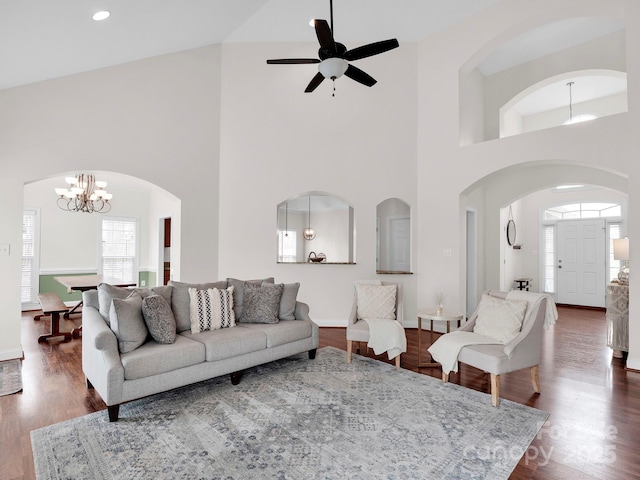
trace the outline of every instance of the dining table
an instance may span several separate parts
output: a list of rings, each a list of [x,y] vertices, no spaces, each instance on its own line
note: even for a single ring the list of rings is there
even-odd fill
[[[88,275],[75,275],[55,276],[54,280],[66,287],[68,293],[76,291],[83,292],[89,290],[96,289],[100,283],[104,283],[121,287],[127,287],[136,286],[137,282],[123,280],[112,276],[97,274],[90,274]],[[83,303],[81,299],[71,310],[62,316],[67,319],[72,313],[80,313],[75,311],[82,306]],[[74,337],[78,337],[82,330],[82,326],[72,331]]]

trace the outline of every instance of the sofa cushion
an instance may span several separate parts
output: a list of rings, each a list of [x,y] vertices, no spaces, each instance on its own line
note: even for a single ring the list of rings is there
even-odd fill
[[[143,298],[136,292],[128,292],[131,294],[126,298],[115,298],[111,301],[110,316],[110,326],[117,338],[119,351],[122,353],[126,353],[136,349],[144,343],[148,336],[148,331],[143,317],[142,308]]]
[[[234,327],[235,325],[235,317],[233,307],[233,293],[234,287],[232,286],[225,289],[219,289],[215,288],[211,289],[201,290],[193,288],[189,288],[190,302],[190,311],[191,333],[197,333],[203,331]]]
[[[282,320],[276,324],[242,324],[242,328],[263,332],[267,338],[267,348],[275,347],[300,340],[308,338],[312,336],[312,322],[305,320]]]
[[[202,343],[190,340],[178,334],[173,344],[160,344],[152,340],[147,342],[135,350],[121,355],[121,359],[124,370],[125,380],[133,380],[176,370],[203,362],[205,357],[205,349]]]
[[[176,335],[176,325],[174,316],[170,306],[163,296],[156,294],[147,297],[142,300],[142,312],[144,321],[151,336],[156,342],[163,344],[169,344],[174,343]]]
[[[249,283],[245,285],[244,304],[244,312],[242,318],[242,323],[268,323],[270,324],[279,322],[280,301],[284,286],[283,284],[277,284],[263,283],[260,285]]]
[[[280,300],[279,315],[278,315],[280,320],[295,320],[295,311],[297,296],[300,285],[300,283],[294,283],[290,284],[284,284],[282,295]]]
[[[118,298],[123,299],[127,297],[134,291],[138,293],[143,298],[153,294],[159,294],[163,296],[167,302],[171,302],[172,291],[172,287],[168,286],[159,286],[148,288],[137,288],[133,289],[126,287],[119,287],[104,283],[100,283],[97,288],[98,292],[99,308],[100,313],[105,320],[110,324],[109,314],[113,298]]]
[[[190,319],[190,303],[189,288],[203,289],[216,288],[227,288],[227,281],[222,281],[203,283],[187,283],[170,280],[168,285],[173,287],[171,298],[171,305],[176,321],[177,332],[181,332],[186,330],[190,330],[191,326]]]
[[[250,330],[239,326],[232,328],[205,331],[194,334],[188,331],[183,332],[179,335],[188,339],[196,341],[204,345],[206,349],[205,357],[207,361],[217,361],[245,354],[263,350],[267,348],[267,336],[263,331],[257,330]]]
[[[274,283],[274,278],[272,277],[263,279],[247,280],[241,280],[233,278],[227,278],[227,284],[234,287],[234,307],[236,322],[241,322],[243,314],[245,285],[248,283],[260,285],[264,282],[269,283]]]

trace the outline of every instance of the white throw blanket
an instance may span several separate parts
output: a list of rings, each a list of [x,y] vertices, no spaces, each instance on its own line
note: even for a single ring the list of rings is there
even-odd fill
[[[544,330],[555,324],[558,317],[558,314],[555,302],[550,295],[517,290],[512,290],[507,293],[506,300],[524,300],[528,302],[528,310],[534,302],[541,296],[544,297],[542,301],[546,301],[546,306],[544,324]]]
[[[390,360],[394,358],[402,353],[406,352],[407,348],[406,335],[403,326],[395,320],[372,318],[364,318],[369,327],[369,340],[367,346],[373,349],[376,356],[386,351]]]
[[[428,349],[434,360],[442,365],[442,372],[448,375],[451,371],[458,372],[458,357],[460,350],[464,347],[469,345],[486,344],[502,344],[495,339],[475,333],[458,330],[441,336],[437,339]]]

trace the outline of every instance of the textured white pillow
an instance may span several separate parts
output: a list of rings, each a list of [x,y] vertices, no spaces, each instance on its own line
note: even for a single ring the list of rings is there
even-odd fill
[[[356,283],[357,307],[357,319],[370,318],[389,319],[396,320],[396,303],[397,285],[380,285]]]
[[[484,336],[493,338],[504,344],[508,343],[516,337],[521,329],[524,317],[527,307],[527,301],[505,300],[483,294],[481,302],[478,308],[478,314],[474,328],[474,332]]]
[[[234,287],[232,286],[225,289],[219,289],[215,288],[203,289],[189,288],[190,304],[190,314],[191,332],[195,334],[207,330],[213,330],[224,328],[234,327],[236,323],[235,315],[233,307],[233,295]]]

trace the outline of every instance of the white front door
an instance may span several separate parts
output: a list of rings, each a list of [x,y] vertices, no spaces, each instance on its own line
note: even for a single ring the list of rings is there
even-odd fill
[[[606,229],[605,219],[598,218],[594,219],[562,221],[557,222],[557,265],[558,279],[557,302],[563,304],[598,307],[604,307],[605,303]]]

